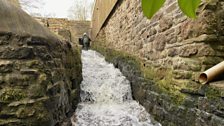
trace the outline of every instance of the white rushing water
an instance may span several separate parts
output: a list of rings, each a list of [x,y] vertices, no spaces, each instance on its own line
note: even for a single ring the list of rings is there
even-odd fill
[[[82,51],[83,76],[83,80],[81,84],[81,100],[73,117],[71,118],[73,126],[161,126],[161,125],[152,121],[150,116],[142,106],[137,102],[132,99],[131,93],[131,89],[129,81],[123,76],[120,70],[116,69],[113,65],[106,62],[103,56],[96,52],[91,50],[87,51]]]

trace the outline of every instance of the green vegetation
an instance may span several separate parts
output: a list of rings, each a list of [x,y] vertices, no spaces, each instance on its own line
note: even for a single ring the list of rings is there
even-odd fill
[[[204,92],[205,96],[210,99],[214,99],[219,98],[224,94],[222,90],[214,87],[204,85],[196,84],[197,83],[189,80],[177,80],[173,79],[175,75],[175,73],[172,69],[168,68],[161,68],[163,67],[156,68],[144,62],[144,61],[137,57],[122,51],[118,51],[113,49],[107,48],[106,45],[103,45],[102,42],[94,42],[93,47],[92,45],[93,49],[94,49],[98,51],[105,56],[105,59],[110,62],[114,62],[114,60],[118,60],[123,63],[127,63],[131,66],[134,71],[139,71],[140,73],[139,75],[143,77],[146,81],[149,80],[153,80],[154,84],[149,86],[152,86],[154,91],[155,91],[162,94],[163,93],[169,96],[173,103],[177,105],[184,103],[185,99],[187,96],[187,94],[179,92],[181,91],[179,90],[185,89],[196,93],[196,94],[201,91]],[[193,76],[190,72],[186,74],[187,78],[191,78]]]
[[[26,97],[27,97],[25,92],[24,91],[20,89],[6,88],[0,91],[0,100],[5,102],[12,101],[17,101],[22,99]]]
[[[142,9],[145,16],[150,19],[151,18],[152,18],[155,13],[162,7],[165,2],[165,0],[142,0]],[[178,0],[178,4],[180,8],[184,14],[191,18],[196,18],[196,11],[201,2],[201,0]]]
[[[158,88],[160,93],[164,93],[169,95],[173,103],[178,105],[182,103],[183,102],[186,95],[180,92],[181,89],[186,87],[186,85],[185,83],[181,84],[176,84],[178,83],[174,81],[173,78],[172,70],[170,69],[163,68],[161,69],[157,69],[150,67],[152,66],[148,66],[146,67],[142,66],[141,69],[142,72],[144,76],[143,77],[147,79],[153,80]]]
[[[131,55],[124,52],[118,51],[111,49],[106,48],[103,46],[98,46],[96,41],[95,44],[91,47],[94,47],[92,48],[98,51],[105,56],[105,59],[110,62],[118,58],[124,62],[128,62],[136,71],[140,71],[142,78],[143,76],[145,80],[153,80],[155,84],[154,85],[156,89],[159,93],[164,93],[168,95],[171,99],[173,103],[178,105],[182,103],[183,102],[186,95],[180,92],[180,89],[185,88],[187,85],[185,83],[181,84],[177,84],[172,78],[173,78],[172,70],[163,68],[158,69],[152,68],[154,67],[144,65],[143,61],[137,57],[135,56],[131,56]]]
[[[205,94],[207,98],[212,99],[220,98],[221,94],[222,96],[221,92],[222,94],[221,90],[218,89],[213,87],[207,87],[205,90],[206,93]]]

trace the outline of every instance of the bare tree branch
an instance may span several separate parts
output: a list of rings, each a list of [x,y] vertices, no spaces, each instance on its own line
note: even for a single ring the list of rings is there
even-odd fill
[[[86,9],[83,5],[79,4],[75,4],[77,5],[71,7],[69,10],[69,17],[70,19],[81,20],[86,20],[87,18],[87,13]]]
[[[86,20],[91,18],[93,7],[94,0],[76,0],[76,3],[69,9],[69,13],[68,17],[71,19],[78,20]]]

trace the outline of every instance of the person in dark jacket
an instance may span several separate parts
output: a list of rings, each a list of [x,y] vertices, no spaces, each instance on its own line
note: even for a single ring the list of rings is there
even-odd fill
[[[81,38],[83,47],[84,50],[88,50],[90,47],[90,43],[91,39],[89,37],[86,33],[84,33],[82,39]]]

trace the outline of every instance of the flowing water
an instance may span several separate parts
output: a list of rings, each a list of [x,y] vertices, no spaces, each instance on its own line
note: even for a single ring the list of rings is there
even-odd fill
[[[129,81],[123,76],[121,72],[112,65],[106,62],[103,56],[96,52],[91,50],[87,51],[82,51],[83,75],[83,81],[81,85],[81,100],[73,117],[72,118],[72,122],[73,126],[162,126],[158,123],[152,121],[151,117],[141,105],[137,102],[132,99],[131,93],[131,89]]]

